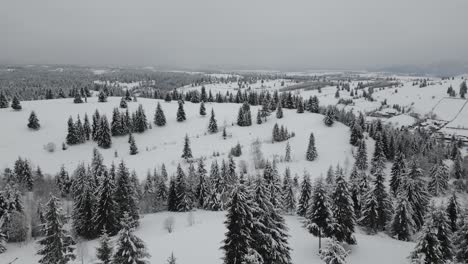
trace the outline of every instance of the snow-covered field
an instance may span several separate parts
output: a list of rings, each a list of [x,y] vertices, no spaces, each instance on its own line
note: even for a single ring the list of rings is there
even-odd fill
[[[136,155],[129,155],[128,137],[113,137],[112,147],[106,150],[100,149],[106,164],[117,163],[123,159],[130,169],[134,169],[142,180],[146,176],[146,172],[165,163],[169,173],[174,173],[178,162],[184,163],[181,158],[185,134],[190,137],[194,158],[206,157],[208,166],[214,158],[212,152],[219,152],[218,162],[227,158],[228,150],[239,142],[242,146],[243,155],[236,160],[244,160],[249,166],[249,171],[253,170],[250,148],[252,140],[260,139],[265,158],[272,160],[276,156],[284,156],[286,142],[271,143],[273,126],[276,122],[288,128],[289,132],[295,132],[296,136],[290,139],[293,162],[287,164],[279,162],[278,167],[282,173],[285,166],[291,167],[291,171],[301,176],[306,169],[313,178],[325,173],[329,166],[339,164],[349,169],[353,161],[351,147],[348,143],[349,129],[340,123],[328,129],[323,123],[321,115],[309,113],[297,114],[291,110],[284,110],[285,117],[278,121],[273,114],[266,123],[260,125],[254,124],[250,127],[231,126],[236,122],[239,105],[235,104],[206,103],[208,116],[203,117],[199,115],[199,104],[185,103],[184,107],[187,117],[185,122],[176,122],[177,101],[169,102],[160,101],[168,122],[164,128],[155,126],[144,133],[134,135],[140,153]],[[8,126],[0,142],[0,168],[11,167],[18,156],[29,159],[35,166],[40,165],[44,172],[54,174],[58,172],[62,164],[70,171],[74,170],[79,162],[90,162],[93,148],[98,146],[95,142],[89,141],[84,144],[71,146],[63,152],[61,146],[65,139],[67,131],[67,121],[70,115],[75,119],[79,113],[82,121],[86,112],[90,119],[96,108],[111,120],[113,108],[118,106],[120,98],[109,98],[108,103],[98,103],[96,97],[88,99],[88,104],[74,104],[71,99],[63,99],[23,102],[23,111],[17,112],[7,109],[0,109],[0,117]],[[129,103],[130,112],[136,110],[139,104],[143,104],[148,120],[152,121],[158,100],[141,98],[138,102]],[[224,141],[220,132],[216,134],[207,134],[209,115],[213,107],[219,128],[225,126],[229,137]],[[319,159],[313,162],[306,161],[305,156],[308,139],[312,131],[315,135]],[[42,128],[38,131],[30,131],[26,125],[31,110],[37,113]],[[43,146],[52,141],[57,147],[54,153],[47,152]],[[256,115],[256,107],[252,107],[253,119]],[[118,157],[113,156],[116,150]]]
[[[222,263],[222,250],[219,249],[224,238],[225,227],[223,223],[225,212],[194,211],[190,213],[171,213],[167,212],[145,215],[141,222],[141,226],[135,234],[145,241],[148,251],[152,256],[150,260],[152,264],[164,263],[173,251],[179,263],[196,263],[213,264]],[[407,257],[413,248],[415,244],[392,239],[383,233],[372,236],[362,234],[358,231],[356,235],[358,245],[351,247],[352,252],[348,259],[349,264],[385,264],[408,263]],[[295,216],[285,216],[290,235],[289,242],[292,249],[291,255],[293,264],[323,263],[317,255],[318,249],[318,238],[313,236],[303,227],[300,219]],[[6,263],[18,257],[14,264],[26,264],[37,263],[39,256],[33,254],[39,248],[34,242],[25,244],[9,244],[7,252],[1,255],[0,263]],[[99,242],[95,240],[83,243],[79,248],[82,254],[77,254],[77,258],[80,262],[89,263],[96,261],[95,250]],[[171,215],[175,217],[175,228],[172,234],[163,229],[164,220]],[[188,219],[191,213],[195,219],[195,224],[190,227]]]

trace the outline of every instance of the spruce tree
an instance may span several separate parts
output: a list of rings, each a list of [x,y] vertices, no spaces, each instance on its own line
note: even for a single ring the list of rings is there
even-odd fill
[[[91,132],[92,131],[90,125],[88,116],[85,112],[84,120],[83,129],[85,137],[86,140],[90,140]]]
[[[412,214],[413,214],[411,206],[404,195],[399,195],[397,199],[395,211],[392,220],[390,224],[390,231],[393,237],[399,240],[408,241],[410,240],[412,235],[414,234],[414,230],[415,224],[412,218]]]
[[[434,196],[438,196],[445,193],[446,190],[448,189],[449,173],[447,166],[441,161],[440,161],[433,165],[433,166],[430,171],[430,180],[428,184],[428,192]]]
[[[454,239],[454,243],[455,247],[454,251],[455,255],[455,259],[461,263],[468,263],[468,219],[464,219],[464,223],[456,233],[455,232]]]
[[[314,135],[312,132],[310,135],[309,142],[306,154],[306,159],[309,161],[314,161],[317,157],[318,156],[317,151],[315,145],[315,140]]]
[[[33,111],[32,111],[29,117],[28,122],[28,128],[35,130],[39,130],[40,128],[39,119],[37,117],[36,113]]]
[[[256,124],[257,124],[259,125],[263,123],[262,118],[262,116],[260,110],[257,111]]]
[[[302,181],[301,186],[300,197],[299,197],[297,213],[299,216],[306,217],[310,202],[311,202],[312,188],[310,180],[310,176],[307,174],[305,174]]]
[[[75,129],[77,137],[78,144],[79,143],[84,143],[86,141],[86,137],[85,135],[83,126],[79,115],[78,114],[77,120],[75,124]]]
[[[72,101],[76,104],[78,104],[83,103],[83,102],[80,92],[76,92],[75,90],[74,101]]]
[[[452,260],[453,256],[453,248],[451,238],[452,238],[452,234],[445,210],[439,207],[429,213],[431,214],[430,222],[434,230],[440,245],[440,250],[442,254],[441,257],[446,261]]]
[[[221,248],[224,252],[223,260],[224,264],[242,264],[253,248],[253,247],[256,242],[253,240],[252,233],[255,226],[255,220],[253,216],[253,207],[251,201],[249,201],[248,193],[243,185],[239,185],[233,192],[227,208],[226,221],[224,222],[227,228],[226,236],[224,240]]]
[[[135,140],[132,134],[129,134],[129,138],[130,150],[130,155],[136,155],[138,153],[138,149],[136,145]]]
[[[186,116],[183,106],[183,101],[180,100],[178,103],[177,118],[175,119],[179,122],[182,122],[186,120]]]
[[[375,141],[375,148],[374,153],[371,164],[371,171],[370,169],[371,174],[375,173],[376,171],[385,169],[386,156],[385,155],[383,147],[382,138],[381,136],[377,136],[377,137]]]
[[[287,174],[283,177],[282,196],[283,206],[283,211],[289,214],[295,213],[294,212],[296,208],[296,200],[292,184],[292,180],[289,174],[291,173],[285,173]],[[286,168],[286,172],[288,172],[289,168]]]
[[[118,209],[118,205],[114,199],[115,186],[114,181],[106,170],[105,170],[101,179],[100,184],[97,189],[96,194],[96,204],[94,212],[93,221],[93,225],[95,228],[96,232],[101,233],[106,231],[106,233],[112,236],[118,233],[119,227],[119,221],[117,217]]]
[[[443,260],[440,244],[434,229],[432,228],[430,223],[428,223],[423,226],[422,232],[414,249],[410,256],[411,260],[415,260],[422,259],[424,264],[442,264],[446,261]]]
[[[322,178],[319,178],[315,183],[313,190],[311,204],[307,213],[307,223],[306,227],[313,235],[319,237],[319,250],[321,247],[321,238],[330,236],[332,232],[332,228],[333,222],[332,214],[328,200],[328,196]]]
[[[424,217],[427,211],[427,206],[429,202],[430,197],[427,191],[425,182],[423,178],[422,171],[418,166],[416,162],[412,161],[405,176],[402,178],[400,192],[406,196],[408,200],[412,207],[413,213],[413,219],[416,225],[417,229],[422,227],[424,223]]]
[[[163,111],[159,102],[158,103],[156,109],[155,115],[154,118],[154,123],[158,126],[164,126],[166,123],[166,119]]]
[[[175,189],[177,198],[176,199],[176,205],[177,211],[182,212],[186,212],[191,210],[192,208],[192,202],[189,195],[189,191],[185,174],[179,164],[177,168],[177,175],[175,181]]]
[[[100,90],[98,97],[98,102],[107,102],[107,94],[102,90]]]
[[[75,190],[73,198],[73,228],[76,234],[87,239],[95,238],[96,232],[95,232],[93,219],[95,212],[94,212],[96,200],[94,194],[94,186],[93,182],[89,173],[81,173],[76,175],[74,182]]]
[[[206,114],[206,110],[205,105],[203,100],[200,104],[199,114],[202,116],[205,116]]]
[[[124,109],[128,107],[127,102],[123,96],[120,101],[119,107]]]
[[[355,219],[352,201],[348,188],[348,185],[342,173],[341,172],[337,173],[337,174],[335,187],[331,195],[332,205],[332,215],[334,220],[333,225],[333,237],[341,242],[345,242],[349,244],[355,244],[356,241],[353,235],[354,231]]]
[[[0,108],[8,108],[9,106],[9,102],[7,97],[6,96],[2,90],[0,93]]]
[[[449,220],[449,222],[452,232],[456,232],[458,229],[458,222],[460,214],[460,208],[456,194],[455,195],[455,191],[450,198],[447,207],[446,212],[448,216]]]
[[[335,116],[334,111],[330,108],[329,107],[326,111],[325,116],[323,120],[324,124],[329,127],[330,127],[334,124],[335,118]]]
[[[12,108],[13,109],[17,111],[20,111],[22,108],[20,101],[16,95],[13,98],[11,106]]]
[[[117,219],[121,219],[124,217],[124,213],[127,213],[133,219],[134,227],[138,225],[139,218],[137,197],[136,195],[136,191],[132,182],[130,178],[130,174],[128,170],[123,161],[122,160],[118,166],[116,178],[116,188],[114,194],[114,199],[117,205],[118,210],[116,215]]]
[[[176,183],[174,178],[172,177],[171,177],[169,185],[168,200],[167,205],[168,203],[168,211],[175,212],[179,211],[178,210],[177,206],[178,202],[178,198],[176,188]]]
[[[213,109],[212,107],[211,116],[209,122],[208,128],[208,132],[214,134],[212,133],[216,133],[218,132],[218,128],[216,119],[215,118],[215,114]]]
[[[290,162],[292,161],[291,154],[291,148],[288,140],[285,151],[285,155],[284,160],[286,162]]]
[[[134,231],[133,218],[125,212],[122,219],[121,224],[122,228],[119,232],[119,234],[116,246],[116,251],[113,257],[112,264],[145,264],[150,263],[146,260],[151,256],[147,252],[144,242],[139,238],[133,234]]]
[[[97,134],[97,142],[99,147],[106,149],[110,148],[112,144],[111,134],[108,121],[105,115],[104,115],[100,117],[99,126]]]
[[[66,143],[69,145],[73,145],[78,143],[78,139],[77,132],[75,128],[75,125],[71,116],[70,115],[68,122],[68,132],[66,138]]]
[[[253,217],[259,221],[252,228],[252,237],[255,242],[252,246],[255,251],[260,255],[263,260],[263,263],[291,264],[290,249],[287,239],[288,237],[287,230],[284,219],[271,201],[271,195],[267,186],[261,177],[258,177],[255,182],[253,188]]]
[[[359,223],[373,233],[377,232],[379,230],[378,203],[376,197],[374,193],[374,188],[370,188],[363,198],[361,213],[361,218],[359,219]]]
[[[41,255],[39,263],[44,264],[64,264],[69,263],[75,259],[74,250],[75,243],[71,236],[67,232],[62,223],[64,216],[61,211],[59,200],[55,197],[51,195],[50,199],[46,205],[47,209],[45,216],[45,223],[43,226],[44,237],[38,242],[41,247],[36,254]]]
[[[352,127],[351,129],[350,144],[354,146],[358,146],[363,136],[362,133],[362,129],[359,125],[359,124],[355,122]]]
[[[399,153],[391,168],[390,179],[390,188],[393,195],[395,197],[397,196],[398,192],[401,182],[401,178],[405,175],[406,171],[406,164],[405,162],[403,153]]]
[[[100,119],[100,115],[97,109],[93,115],[92,120],[92,139],[95,141],[99,140],[98,139],[99,128],[100,124],[99,125]]]
[[[112,247],[110,239],[107,233],[103,229],[103,233],[100,239],[100,243],[98,248],[96,248],[96,256],[99,261],[99,264],[110,264],[112,263],[112,259],[113,247]]]
[[[360,170],[364,171],[367,170],[368,166],[367,153],[367,149],[365,140],[364,139],[360,141],[356,157],[356,167]]]
[[[111,135],[114,136],[119,136],[124,134],[124,129],[123,127],[121,115],[118,109],[119,108],[114,108],[111,123]]]
[[[281,103],[278,103],[277,109],[276,111],[276,115],[277,119],[279,119],[283,118],[284,115],[283,114],[282,106]]]
[[[375,197],[377,204],[377,226],[379,230],[384,230],[388,223],[391,219],[392,213],[392,205],[390,197],[386,190],[385,183],[385,177],[383,171],[376,171],[374,174],[374,179],[373,184],[374,186],[373,190],[373,194]]]
[[[183,152],[181,157],[185,159],[186,160],[193,158],[191,149],[190,145],[190,141],[188,135],[186,134],[184,141],[184,145]]]
[[[141,133],[145,132],[148,128],[147,118],[142,105],[140,104],[135,114],[135,118],[133,120],[133,128],[135,132]]]

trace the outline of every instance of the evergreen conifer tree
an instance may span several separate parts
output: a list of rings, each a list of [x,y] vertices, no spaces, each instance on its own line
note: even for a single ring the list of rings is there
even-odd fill
[[[441,161],[440,161],[433,165],[433,166],[430,171],[430,180],[428,184],[428,191],[434,196],[439,196],[440,194],[444,194],[447,189],[448,189],[449,173],[447,166]]]
[[[404,195],[398,195],[395,211],[392,220],[390,224],[390,231],[393,237],[399,240],[409,241],[414,232],[415,225],[412,216],[413,212],[411,206]]]
[[[29,117],[28,122],[28,128],[35,130],[38,130],[40,128],[39,119],[37,117],[36,113],[33,111],[32,111]]]
[[[450,198],[447,207],[446,212],[448,216],[449,220],[449,222],[452,232],[456,232],[458,229],[458,222],[460,214],[460,208],[456,194],[455,195],[455,191]]]
[[[136,155],[138,153],[138,149],[136,145],[135,140],[132,134],[129,134],[129,138],[130,150],[130,155]]]
[[[98,102],[107,102],[107,94],[103,91],[105,90],[100,90],[98,97]]]
[[[319,178],[315,183],[313,189],[312,198],[312,202],[307,213],[307,229],[315,236],[319,236],[319,250],[321,247],[321,238],[330,236],[333,230],[332,228],[333,222],[332,214],[328,200],[328,196],[322,178]]]
[[[134,220],[131,216],[126,213],[124,213],[121,224],[122,228],[119,232],[119,236],[117,242],[116,251],[113,257],[112,264],[148,264],[147,258],[151,256],[147,253],[146,248],[143,241],[135,235],[133,233],[134,229],[133,220]]]
[[[111,133],[108,121],[105,115],[104,115],[100,117],[99,126],[97,134],[97,138],[98,146],[102,148],[106,149],[110,148],[112,144]]]
[[[75,128],[75,125],[71,116],[70,115],[68,122],[68,132],[66,138],[66,143],[69,145],[73,145],[78,143],[78,139],[77,132]]]
[[[356,166],[359,170],[363,171],[367,170],[368,166],[367,153],[367,149],[365,140],[361,140],[359,144],[359,145],[356,157]]]
[[[208,132],[214,134],[212,133],[217,133],[218,131],[217,120],[216,122],[214,110],[212,108],[211,115],[208,127]]]
[[[96,254],[98,261],[99,259],[99,264],[111,264],[113,248],[111,244],[110,239],[108,235],[104,230],[102,235],[100,239],[100,243],[98,248],[96,248]]]
[[[98,233],[105,232],[105,234],[114,235],[118,233],[119,227],[119,221],[117,217],[118,209],[118,205],[114,199],[115,186],[114,181],[105,169],[102,178],[96,192],[96,204],[94,212],[93,221],[93,225]]]
[[[0,108],[8,108],[9,106],[9,102],[7,97],[6,96],[2,90],[0,93]]]
[[[279,119],[283,118],[284,115],[283,114],[282,106],[281,103],[278,103],[277,109],[276,111],[276,115],[277,119]]]
[[[138,225],[139,218],[138,209],[139,211],[137,200],[136,191],[133,183],[130,178],[130,174],[128,170],[123,161],[121,161],[118,167],[116,178],[116,188],[114,194],[114,199],[117,205],[118,210],[116,216],[117,219],[123,219],[125,212],[133,219],[134,226]]]
[[[189,191],[185,174],[179,164],[177,168],[177,175],[175,181],[175,189],[177,197],[176,199],[176,203],[177,211],[182,212],[186,212],[191,210],[192,208],[192,202],[190,199]]]
[[[201,116],[205,116],[206,114],[206,110],[205,106],[204,101],[201,101],[200,106],[199,113]]]
[[[158,126],[164,126],[166,123],[166,119],[163,111],[159,102],[158,102],[154,118],[154,123]]]
[[[413,251],[410,256],[411,260],[415,260],[422,259],[424,264],[443,264],[444,262],[440,244],[435,231],[432,227],[429,220],[424,226],[420,237]]]
[[[228,205],[225,224],[227,228],[226,237],[223,241],[223,245],[221,248],[224,252],[224,264],[242,264],[253,248],[254,242],[252,235],[255,221],[253,217],[253,208],[252,204],[249,200],[248,194],[244,186],[240,185],[232,192],[232,196]]]
[[[312,188],[310,180],[310,176],[306,173],[303,178],[303,180],[301,184],[301,190],[299,199],[298,204],[297,214],[300,216],[306,217],[310,202],[311,202]]]
[[[463,224],[460,228],[455,234],[454,237],[454,241],[455,249],[454,251],[455,255],[455,259],[461,263],[468,263],[468,219],[465,219]]]
[[[403,153],[400,152],[397,156],[392,166],[390,176],[390,188],[393,195],[395,197],[397,196],[401,181],[401,179],[404,175],[406,172],[406,164],[405,162]]]
[[[334,123],[335,119],[335,115],[333,110],[330,108],[328,108],[325,114],[323,121],[326,126],[331,127]]]
[[[183,153],[181,157],[187,160],[193,158],[191,149],[190,145],[190,141],[188,136],[187,133],[184,140],[184,144]]]
[[[185,112],[183,106],[183,101],[180,100],[178,103],[177,118],[176,120],[179,122],[182,122],[186,120],[186,117]]]
[[[178,202],[178,200],[176,188],[176,183],[174,178],[172,177],[171,177],[169,185],[168,200],[168,211],[175,212],[179,211],[178,210],[177,206]]]
[[[50,199],[46,206],[47,210],[45,214],[45,223],[43,226],[44,237],[38,242],[42,247],[38,250],[37,254],[42,256],[38,262],[42,264],[65,264],[69,263],[75,259],[74,248],[75,243],[71,236],[67,232],[64,228],[62,221],[64,217],[62,213],[58,199],[51,195]]]
[[[314,161],[317,157],[318,156],[317,151],[315,145],[315,140],[314,135],[312,132],[310,135],[309,142],[306,154],[306,159],[309,161]]]
[[[16,95],[13,98],[11,106],[12,108],[13,109],[17,111],[20,111],[22,108],[20,101]]]
[[[341,171],[337,174],[335,187],[331,195],[332,205],[332,213],[334,221],[333,224],[333,237],[341,242],[345,242],[349,244],[355,244],[356,241],[353,235],[354,231],[355,219],[354,213],[353,206],[347,183]]]
[[[86,140],[90,140],[91,133],[91,129],[88,116],[85,112],[84,120],[83,129],[85,137]]]

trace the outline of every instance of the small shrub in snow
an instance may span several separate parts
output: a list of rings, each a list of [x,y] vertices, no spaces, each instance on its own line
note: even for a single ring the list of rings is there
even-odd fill
[[[45,146],[44,144],[44,149],[48,152],[52,153],[55,152],[56,148],[56,147],[55,143],[51,142],[47,143]]]
[[[67,147],[66,143],[62,143],[62,150],[67,150],[68,147]]]
[[[172,216],[167,217],[164,221],[164,225],[163,228],[169,232],[167,233],[172,233],[174,229],[175,225],[175,218]]]
[[[321,251],[320,254],[321,259],[327,264],[346,264],[346,258],[349,254],[349,252],[345,250],[337,240],[333,239],[332,239],[328,245],[327,248]]]

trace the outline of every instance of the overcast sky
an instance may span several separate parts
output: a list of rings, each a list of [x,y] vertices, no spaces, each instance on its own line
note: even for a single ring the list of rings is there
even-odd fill
[[[79,0],[75,1],[53,0],[0,0],[0,63],[128,65],[190,67],[221,65],[257,68],[349,68],[353,69],[405,64],[425,64],[450,60],[468,61],[468,0],[307,0],[303,1],[269,0],[195,0],[180,1],[136,0]]]

